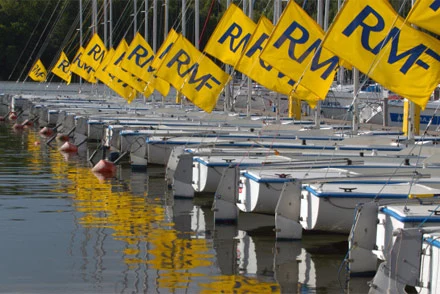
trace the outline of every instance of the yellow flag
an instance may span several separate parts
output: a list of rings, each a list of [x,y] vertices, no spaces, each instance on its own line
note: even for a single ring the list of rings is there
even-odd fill
[[[399,17],[388,2],[384,0],[355,1],[347,0],[330,29],[322,46],[324,46],[348,61],[361,71],[390,90],[412,101],[424,109],[433,91],[440,82],[440,41],[424,33],[413,28]]]
[[[138,32],[127,50],[127,52],[121,63],[121,67],[125,70],[133,74],[141,80],[145,82],[147,89],[143,92],[147,91],[148,97],[155,89],[164,96],[167,96],[170,89],[170,85],[166,81],[160,80],[153,75],[153,69],[151,66],[153,60],[155,56],[153,51],[150,46],[142,36]],[[141,89],[135,88],[139,91]]]
[[[149,82],[149,85],[156,90],[163,96],[165,97],[169,94],[170,88],[170,84],[164,80],[154,75],[152,75]]]
[[[67,85],[69,85],[71,81],[70,63],[64,51],[62,51],[58,60],[55,65],[52,69],[52,73],[56,75],[65,81],[66,81]]]
[[[107,50],[103,42],[99,36],[99,35],[95,33],[84,50],[84,53],[81,59],[84,62],[89,66],[93,68],[95,72],[98,67],[105,57]]]
[[[164,58],[172,47],[179,36],[179,34],[173,29],[171,29],[168,34],[167,37],[162,44],[156,54],[152,62],[151,67],[153,68],[153,72],[158,69],[162,62]]]
[[[70,71],[74,73],[91,83],[96,83],[97,81],[95,77],[95,71],[93,68],[82,61],[82,57],[84,52],[84,48],[80,47],[72,62],[70,67]]]
[[[261,17],[253,34],[235,68],[260,84],[269,89],[289,96],[296,82],[271,66],[266,64],[259,56],[266,43],[274,27],[271,21],[265,17]],[[296,96],[304,100],[312,100],[316,101],[316,96],[310,91],[300,85],[299,84],[295,91]]]
[[[106,85],[109,86],[112,80],[112,77],[106,70],[107,65],[110,63],[114,55],[115,51],[113,48],[110,48],[105,56],[105,57],[97,69],[95,75],[96,78]]]
[[[338,66],[339,58],[329,51],[320,47],[324,34],[323,30],[319,26],[295,1],[290,1],[285,9],[260,56],[263,60],[311,91],[321,99],[325,99],[329,89],[334,79],[334,75]]]
[[[183,94],[197,106],[207,112],[211,112],[215,107],[218,97],[229,77],[226,73],[219,68],[215,63],[197,49],[186,39],[182,36],[179,36],[174,45],[169,51],[156,73],[158,77],[170,82],[177,90]]]
[[[31,69],[28,75],[32,80],[39,82],[43,82],[45,81],[47,76],[47,72],[45,68],[40,59],[38,59]]]
[[[129,85],[146,96],[151,96],[152,92],[147,86],[145,82],[141,80],[131,73],[121,68],[121,63],[123,59],[126,55],[128,49],[128,45],[124,38],[122,39],[115,51],[115,53],[110,63],[106,66],[106,71]]]
[[[146,81],[150,80],[151,72],[149,69],[152,61],[154,57],[154,53],[151,47],[141,35],[138,32],[128,48],[124,58],[121,63],[121,67],[127,71],[133,74],[142,80]]]
[[[240,57],[243,51],[250,39],[256,27],[256,25],[240,8],[233,4],[231,4],[225,12],[205,47],[204,52],[205,52],[227,64],[234,66]]]
[[[131,87],[125,83],[121,80],[115,77],[106,71],[107,66],[112,61],[115,51],[112,47],[107,53],[103,61],[98,68],[95,75],[102,82],[130,103],[133,99],[134,100],[137,94],[136,90]]]
[[[408,21],[413,24],[420,27],[432,32],[440,36],[440,0],[417,0],[410,12],[407,18]]]
[[[170,88],[170,84],[166,81],[156,76],[155,73],[161,64],[164,58],[174,44],[177,39],[179,35],[174,29],[171,29],[168,34],[166,39],[164,41],[155,55],[152,62],[149,70],[151,74],[148,80],[150,86],[158,91],[161,95],[166,96],[168,95]]]

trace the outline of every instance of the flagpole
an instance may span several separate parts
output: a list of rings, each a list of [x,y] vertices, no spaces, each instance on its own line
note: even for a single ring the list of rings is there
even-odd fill
[[[403,122],[408,124],[402,129],[406,130],[406,134],[409,142],[414,142],[414,138],[417,133],[418,135],[420,122],[421,121],[415,122],[416,114],[416,112],[420,112],[420,107],[413,102],[408,100],[409,101],[405,101],[408,103],[408,111],[403,113],[405,117]],[[411,0],[411,5],[414,6],[415,2],[415,0]],[[419,118],[421,116],[417,116],[419,120]],[[414,25],[411,26],[415,27]],[[407,100],[406,97],[405,100]]]
[[[232,80],[226,84],[224,89],[225,89],[224,107],[224,111],[233,111],[233,103],[231,97],[230,85],[231,81],[233,86],[234,82],[233,77]],[[230,66],[228,65],[225,66],[225,71],[227,74],[231,74],[230,71]],[[227,8],[229,8],[231,0],[227,0]]]
[[[113,45],[113,26],[112,28],[113,22],[113,11],[112,0],[109,0],[109,47],[110,49]]]
[[[320,128],[321,112],[321,105],[320,101],[318,101],[314,114],[314,128],[318,129]],[[323,27],[323,0],[318,0],[317,5],[317,22],[319,26]]]
[[[248,85],[247,110],[247,117],[250,117],[251,115],[251,110],[252,92],[252,81],[250,77],[248,77]],[[251,20],[252,20],[253,9],[252,4],[252,0],[248,0],[249,2],[249,11],[248,15]],[[246,5],[246,0],[244,0],[243,2],[244,8]]]
[[[148,43],[148,11],[149,13],[148,8],[148,0],[145,0],[144,7],[145,12],[144,19],[145,24],[144,29],[144,33],[145,39]]]
[[[157,0],[153,0],[153,37],[153,50],[155,54],[157,50]]]
[[[168,33],[169,29],[169,6],[168,4],[169,0],[164,0],[165,11],[164,18],[165,16],[164,25],[164,41]]]
[[[92,3],[92,16],[93,14],[92,21],[92,30],[93,34],[91,35],[98,34],[97,17],[97,0],[93,0]],[[97,83],[93,83],[92,86],[92,93],[96,96],[98,96],[98,90]]]
[[[353,67],[353,84],[354,88],[353,91],[354,97],[353,95],[352,115],[352,135],[356,135],[358,133],[359,125],[359,120],[358,99],[358,94],[360,86],[359,81],[359,71],[357,68]]]
[[[276,25],[280,17],[281,13],[281,0],[275,0],[274,3],[274,22],[273,20],[274,25]],[[276,103],[275,107],[276,119],[276,123],[279,123],[280,121],[280,96],[278,92],[276,94]]]
[[[133,38],[136,35],[137,31],[137,0],[133,0],[133,29],[134,33],[133,31]]]
[[[186,39],[186,0],[182,0],[182,34]]]
[[[200,18],[200,11],[199,0],[195,0],[195,46],[199,51],[199,38],[200,30],[199,26]]]
[[[79,0],[79,30],[80,46],[84,45],[83,44],[82,23],[83,24],[82,6],[82,0]],[[82,91],[82,79],[80,75],[79,80],[79,93],[83,92]]]

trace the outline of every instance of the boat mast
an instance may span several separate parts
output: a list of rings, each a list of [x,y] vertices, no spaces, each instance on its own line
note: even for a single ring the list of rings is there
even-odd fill
[[[144,36],[146,41],[148,42],[148,12],[148,0],[145,0],[144,5],[144,14],[145,12],[144,19]]]
[[[156,53],[157,45],[157,0],[153,0],[153,36],[153,52]]]
[[[250,117],[251,113],[252,89],[252,81],[250,77],[248,77],[248,86],[247,105],[247,117]],[[251,0],[248,1],[249,5],[249,11],[248,15],[251,20],[252,20],[253,16],[253,1]],[[243,2],[243,6],[245,9],[246,5],[246,0],[244,0]],[[245,10],[244,8],[243,10]]]
[[[342,87],[342,86],[344,82],[344,67],[340,66],[338,72],[338,80],[341,87]],[[340,11],[341,7],[341,0],[338,0],[338,11]]]
[[[320,101],[318,101],[314,114],[314,128],[318,129],[320,128],[321,112],[321,105]],[[319,26],[323,27],[323,4],[324,4],[323,0],[318,0],[317,5],[317,22]]]
[[[404,102],[403,117],[403,125],[402,127],[403,131],[407,136],[408,141],[413,142],[414,140],[415,135],[419,135],[420,121],[420,106],[416,105],[413,101],[409,101],[406,97]],[[411,5],[414,6],[415,0],[411,0]],[[411,26],[415,27],[414,25]]]
[[[232,78],[232,81],[231,81],[226,84],[224,90],[225,90],[224,107],[224,111],[233,111],[233,102],[231,101],[232,99],[230,84],[232,82],[232,85],[234,82]],[[230,66],[226,64],[225,69],[226,73],[229,74],[230,74]],[[227,8],[229,8],[231,0],[227,0]]]
[[[182,33],[183,37],[187,38],[186,37],[186,0],[182,0]]]
[[[165,11],[164,14],[164,40],[165,40],[168,34],[169,28],[168,21],[169,23],[169,10],[168,1],[170,0],[164,0]]]
[[[200,17],[199,18],[200,14],[199,0],[195,0],[195,37],[195,45],[198,50],[199,48],[199,37],[200,31],[199,27]]]
[[[109,42],[108,46],[110,49],[113,45],[113,26],[112,28],[113,22],[113,11],[112,0],[109,0],[109,34]]]
[[[274,15],[273,24],[276,25],[280,17],[281,13],[281,0],[275,0],[274,3]],[[276,92],[276,99],[275,97],[276,103],[275,107],[276,117],[276,123],[279,123],[280,121],[280,96],[278,92]],[[291,100],[289,97],[289,104]]]
[[[82,0],[79,0],[79,38],[80,48],[83,44],[83,36],[82,31],[83,19]],[[82,79],[83,78],[79,77],[79,93],[83,92],[82,91]]]
[[[104,44],[108,49],[108,36],[107,23],[108,19],[107,10],[107,0],[104,0],[103,3],[104,19],[103,23],[104,35]]]
[[[92,3],[92,33],[95,34],[97,33],[97,0],[93,0]]]
[[[97,0],[93,0],[92,3],[92,35],[98,34],[98,17]],[[98,90],[97,83],[93,83],[95,84],[92,84],[92,91],[94,94],[94,95],[98,96]]]
[[[352,133],[353,135],[357,134],[359,126],[359,120],[358,101],[359,83],[359,71],[357,68],[353,67],[353,85],[354,87],[353,92],[354,98],[353,96],[352,113]]]
[[[136,35],[137,31],[137,0],[133,0],[133,38]]]

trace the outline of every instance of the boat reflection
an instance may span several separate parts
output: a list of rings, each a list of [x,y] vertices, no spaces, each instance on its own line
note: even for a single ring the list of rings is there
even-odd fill
[[[48,148],[51,160],[46,160],[41,151],[45,144],[38,146],[34,145],[35,136],[29,140],[28,149],[32,152],[35,162],[43,166],[49,163],[53,173],[60,180],[52,188],[54,192],[69,195],[73,223],[70,233],[70,242],[65,250],[74,261],[74,270],[84,283],[93,283],[93,292],[104,292],[110,288],[115,292],[171,292],[210,293],[215,292],[238,293],[299,293],[325,291],[368,292],[368,286],[364,280],[351,280],[348,289],[341,266],[347,245],[345,236],[333,239],[305,235],[302,241],[275,241],[274,216],[241,214],[237,225],[220,225],[215,223],[212,209],[212,195],[199,195],[191,200],[174,198],[164,179],[164,168],[149,167],[147,172],[135,172],[129,167],[119,166],[115,177],[101,180],[94,176],[89,166],[82,161],[81,157],[72,159],[66,163],[62,155],[57,150]]]

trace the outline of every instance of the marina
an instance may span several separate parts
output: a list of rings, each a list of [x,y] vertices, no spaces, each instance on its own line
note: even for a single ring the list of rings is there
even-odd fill
[[[270,292],[293,293],[297,291],[316,292],[323,291],[338,292],[344,289],[368,289],[365,277],[350,281],[349,286],[340,267],[347,249],[347,236],[307,236],[300,241],[276,241],[273,229],[273,217],[257,216],[242,216],[236,226],[215,225],[212,209],[212,193],[189,200],[173,198],[164,177],[165,167],[152,166],[143,172],[134,172],[128,164],[118,166],[117,172],[113,177],[104,179],[92,173],[88,158],[96,149],[96,143],[88,143],[85,152],[66,156],[57,149],[56,144],[48,145],[39,133],[41,126],[15,131],[11,122],[3,122],[0,126],[1,135],[0,146],[2,150],[0,172],[1,245],[0,292],[51,293],[69,292],[82,293],[123,293],[134,292],[156,293],[180,291],[191,292]]]
[[[308,293],[329,292],[367,293],[377,267],[389,256],[387,251],[375,252],[370,242],[353,248],[353,239],[365,239],[362,227],[373,222],[363,217],[353,217],[360,204],[377,202],[399,205],[408,201],[416,205],[418,195],[430,203],[429,211],[436,211],[440,186],[435,132],[410,142],[396,129],[364,129],[354,136],[341,125],[328,123],[307,132],[309,123],[291,121],[287,124],[268,123],[262,124],[258,112],[250,118],[237,116],[231,125],[227,115],[220,112],[211,117],[192,114],[190,121],[184,117],[189,113],[178,108],[150,103],[139,105],[143,110],[122,106],[119,113],[104,114],[108,104],[104,101],[87,112],[71,115],[62,113],[77,113],[74,107],[63,110],[55,121],[41,120],[38,115],[48,113],[64,102],[3,94],[2,99],[3,115],[13,112],[20,114],[17,118],[6,118],[1,127],[4,136],[17,143],[1,147],[6,150],[20,146],[24,158],[19,160],[22,168],[7,167],[3,173],[9,178],[23,169],[29,170],[23,189],[29,189],[24,194],[43,189],[32,197],[5,191],[0,199],[0,208],[5,211],[3,232],[9,237],[2,253],[12,249],[19,241],[23,252],[36,252],[37,259],[24,253],[17,262],[28,269],[19,274],[20,269],[2,270],[2,291],[11,291],[56,293],[67,282],[72,292],[165,292],[183,289],[190,292],[237,291],[295,293],[302,290]],[[143,142],[145,166],[141,169],[132,161],[135,142]],[[390,233],[398,228],[376,230],[387,233],[376,240],[383,250],[393,246]],[[41,262],[46,262],[47,276],[32,275],[31,269]],[[38,189],[33,189],[33,175],[44,172]],[[99,122],[101,131],[93,132],[83,122]],[[431,227],[425,244],[435,244],[430,236],[438,232]],[[140,135],[134,140],[123,139],[126,132],[133,130],[131,136]],[[111,165],[112,170],[98,170],[101,162]],[[50,136],[43,134],[42,129],[54,130]],[[77,148],[63,150],[65,143]],[[436,221],[429,220],[426,225],[435,227]],[[209,131],[202,132],[202,125],[209,125]],[[372,240],[376,228],[367,234]],[[34,224],[28,228],[21,225],[29,222]],[[56,283],[49,276],[55,271]],[[32,120],[36,125],[23,125]],[[9,222],[13,223],[14,230],[9,229]],[[383,265],[377,273],[384,273]]]
[[[45,5],[30,1],[10,1],[0,4],[4,39],[1,55],[0,88],[0,293],[419,293],[438,293],[440,285],[440,135],[438,114],[440,93],[440,0],[394,1],[381,0],[251,1],[212,0],[208,1],[84,0],[75,1],[45,1]]]

